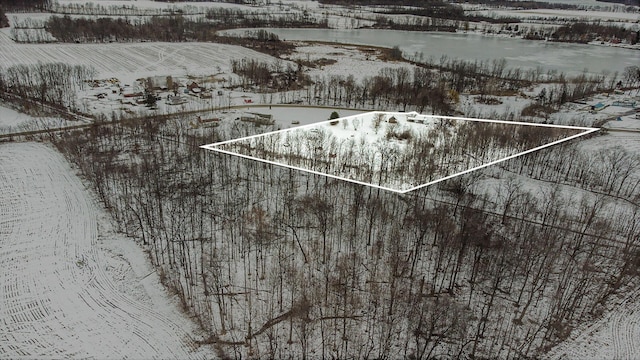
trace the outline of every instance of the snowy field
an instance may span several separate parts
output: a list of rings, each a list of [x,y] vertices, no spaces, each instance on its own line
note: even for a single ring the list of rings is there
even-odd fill
[[[40,62],[60,62],[73,65],[89,65],[94,67],[98,72],[99,77],[109,78],[114,77],[129,83],[138,78],[160,75],[197,76],[214,74],[222,72],[230,72],[230,60],[248,58],[258,61],[268,62],[275,61],[273,57],[248,49],[239,46],[211,43],[116,43],[104,44],[12,44],[0,40],[0,63],[5,67],[20,64],[36,64]]]
[[[196,348],[192,334],[195,328],[169,299],[147,261],[145,254],[129,239],[107,234],[108,222],[65,159],[54,149],[38,143],[13,143],[0,145],[0,354],[0,358],[211,358],[212,354],[204,348]]]
[[[14,127],[19,126],[32,121],[33,120],[30,116],[16,111],[12,109],[6,107],[0,106],[0,128],[10,127]]]
[[[299,43],[295,51],[287,58],[291,60],[303,60],[316,61],[320,59],[324,59],[335,60],[335,63],[308,70],[307,74],[313,78],[317,76],[321,77],[331,75],[340,75],[346,77],[350,75],[357,81],[362,81],[365,77],[369,77],[385,68],[406,68],[411,71],[416,66],[403,62],[390,62],[380,61],[378,57],[379,51],[375,53],[362,51],[359,47],[346,45],[311,45],[303,46]]]
[[[3,106],[3,102],[0,102],[0,135],[5,134],[37,130],[49,128],[57,128],[82,124],[80,122],[74,121],[69,121],[61,118],[51,117],[33,117],[23,113],[18,112],[10,108]]]
[[[603,318],[581,329],[575,330],[575,336],[556,347],[547,355],[546,359],[578,359],[582,360],[589,359],[639,359],[640,353],[640,302],[638,298],[640,292],[636,291],[618,305]]]

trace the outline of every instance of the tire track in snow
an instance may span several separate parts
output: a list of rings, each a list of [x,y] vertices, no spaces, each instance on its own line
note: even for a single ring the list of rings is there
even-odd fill
[[[625,300],[607,313],[604,317],[585,327],[574,330],[578,333],[570,339],[558,345],[547,354],[545,358],[552,359],[640,359],[640,348],[638,343],[640,339],[640,289],[628,294]]]
[[[640,315],[640,302],[637,297],[640,292],[636,292],[632,297],[626,299],[620,306],[620,311],[616,311],[612,314],[609,327],[612,334],[614,359],[635,359],[640,358],[640,348],[638,348],[637,342],[640,341],[640,323],[638,318]]]
[[[62,62],[73,65],[81,64],[94,66],[102,78],[117,77],[122,81],[127,82],[143,77],[158,75],[174,75],[182,73],[186,67],[189,72],[193,71],[198,74],[215,72],[217,68],[229,69],[231,59],[240,59],[245,58],[272,63],[276,62],[277,58],[249,49],[232,45],[212,43],[163,43],[159,42],[137,43],[79,44],[16,44],[12,42],[6,43],[0,41],[0,62],[6,67],[18,64],[35,64],[39,62]],[[285,60],[282,65],[293,64]]]
[[[163,314],[119,291],[105,270],[106,252],[97,247],[97,207],[89,200],[82,184],[59,153],[41,144],[0,144],[0,293],[0,358],[39,357],[193,358],[212,357],[208,349],[198,349],[190,337],[190,325],[186,319]]]

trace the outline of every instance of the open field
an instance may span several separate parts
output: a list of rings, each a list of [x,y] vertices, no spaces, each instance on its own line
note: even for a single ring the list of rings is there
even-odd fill
[[[60,62],[73,65],[86,65],[93,66],[98,72],[98,77],[116,77],[125,82],[131,82],[136,79],[149,76],[164,75],[190,75],[194,76],[215,74],[230,71],[230,59],[238,59],[249,58],[260,61],[276,61],[273,57],[242,47],[230,45],[211,43],[122,43],[100,44],[42,44],[38,45],[24,44],[11,44],[0,40],[0,63],[5,67],[20,64],[36,64],[40,62]]]
[[[553,349],[545,358],[551,359],[636,359],[640,352],[637,341],[640,336],[640,304],[637,291],[622,301],[603,318],[578,330],[575,336]]]
[[[0,358],[28,357],[33,358],[163,358],[193,358],[212,357],[204,348],[197,349],[192,338],[192,324],[182,316],[158,283],[156,273],[142,280],[150,272],[144,254],[131,240],[116,236],[106,238],[102,236],[108,224],[97,221],[102,215],[64,158],[52,148],[36,143],[0,144],[0,285]]]

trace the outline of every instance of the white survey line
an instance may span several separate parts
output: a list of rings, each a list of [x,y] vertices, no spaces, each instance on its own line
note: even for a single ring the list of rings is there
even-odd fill
[[[592,133],[599,130],[598,128],[581,127],[550,124],[539,124],[523,122],[510,121],[487,119],[481,119],[434,115],[423,115],[416,112],[394,112],[372,111],[331,120],[285,129],[209,144],[200,146],[201,148],[270,164],[340,180],[368,186],[401,194],[403,194],[435,184],[462,175],[493,165],[567,141]],[[445,119],[480,122],[499,123],[511,125],[518,125],[551,128],[559,128],[573,130],[584,130],[581,133],[574,135],[512,155],[478,166],[426,183],[411,188],[406,190],[400,190],[339,176],[268,160],[221,149],[218,146],[284,132],[309,128],[315,128],[320,125],[334,121],[340,121],[374,114],[381,113],[386,115],[422,117],[425,120],[432,120]]]

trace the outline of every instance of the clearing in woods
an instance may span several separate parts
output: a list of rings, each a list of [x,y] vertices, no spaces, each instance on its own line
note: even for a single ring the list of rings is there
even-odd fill
[[[593,128],[563,126],[441,116],[422,115],[417,113],[370,112],[314,124],[201,146],[210,150],[286,167],[400,193],[408,192],[519,156],[597,131]],[[269,122],[271,117],[257,115],[240,119],[258,124]]]

